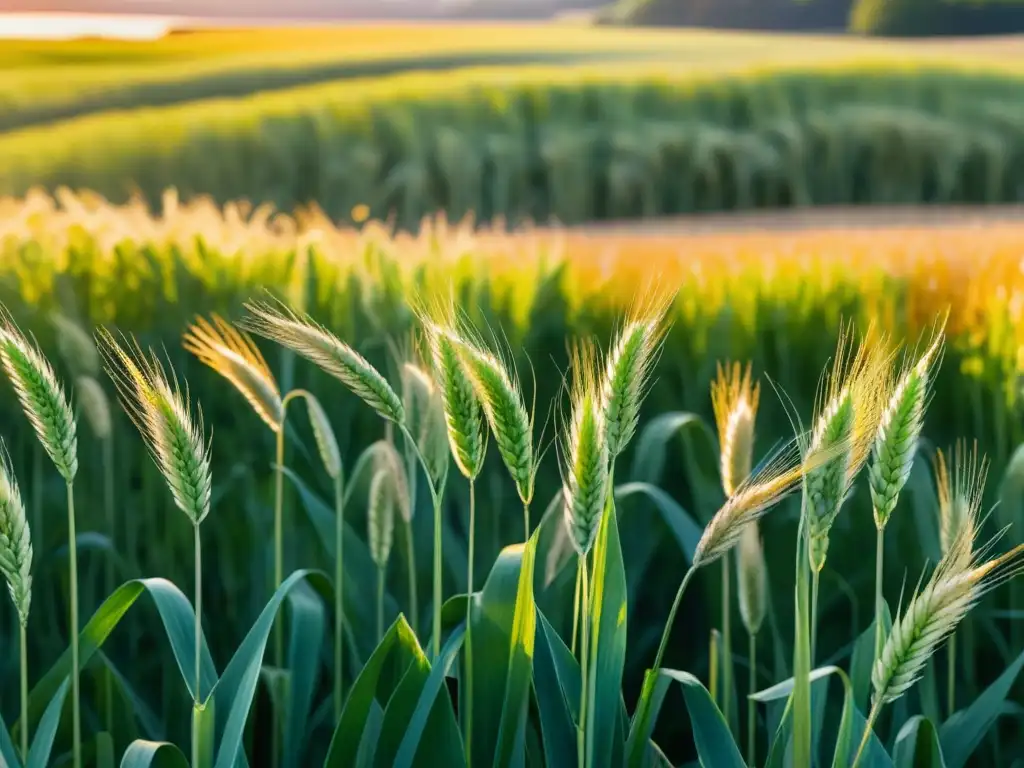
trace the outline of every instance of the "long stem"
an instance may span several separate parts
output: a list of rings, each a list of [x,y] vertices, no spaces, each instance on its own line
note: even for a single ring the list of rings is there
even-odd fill
[[[106,516],[107,534],[110,539],[112,548],[117,551],[114,497],[114,467],[113,438],[112,434],[102,440],[104,471],[104,503]],[[113,732],[113,684],[112,675],[108,672],[104,677],[104,686],[105,722],[109,731]],[[109,555],[106,559],[105,579],[106,583],[106,594],[110,595],[114,590],[115,573],[113,560]]]
[[[574,657],[576,652],[580,604],[580,594],[583,563],[583,558],[578,555],[578,564],[575,583],[573,606],[573,624],[571,642],[571,652]]]
[[[377,593],[377,633],[378,641],[383,640],[384,630],[384,596],[385,570],[383,566],[378,566]]]
[[[285,446],[285,433],[284,418],[276,434],[275,473],[274,541],[274,591],[283,583],[283,470]],[[274,630],[274,651],[275,665],[279,670],[283,665],[283,628],[282,623],[279,618],[275,623]]]
[[[21,728],[21,745],[22,761],[27,764],[29,739],[28,738],[28,687],[27,683],[28,673],[26,624],[19,622],[20,636],[20,667],[19,671],[20,679]]]
[[[579,717],[579,725],[577,733],[578,768],[585,768],[589,763],[586,747],[587,743],[586,736],[587,725],[586,716],[589,705],[588,679],[589,675],[589,646],[590,642],[588,612],[589,583],[588,566],[585,557],[581,557],[581,607],[580,605],[582,634],[581,643],[581,695]]]
[[[524,526],[524,542],[528,542],[530,537],[530,517],[529,504],[524,502],[523,506]]]
[[[881,653],[884,642],[883,611],[883,592],[882,587],[884,568],[884,528],[878,528],[876,539],[875,601],[875,648],[874,659],[876,663]]]
[[[804,494],[797,543],[794,601],[794,637],[793,664],[794,688],[791,696],[793,715],[793,765],[811,765],[811,729],[810,694],[811,648],[809,636],[810,613],[808,602],[808,575],[810,571],[808,559],[808,537],[805,519],[806,494]]]
[[[947,704],[950,717],[956,711],[955,700],[956,672],[956,634],[950,636],[948,644],[948,669],[947,692]]]
[[[442,499],[443,487],[439,489],[435,488],[428,466],[420,450],[406,427],[403,424],[400,428],[413,451],[426,476],[433,506],[434,522],[433,583],[433,626],[432,649],[433,658],[440,657],[441,641],[442,561]]]
[[[732,671],[731,618],[730,556],[727,552],[722,559],[722,711],[727,723],[732,724],[731,713]]]
[[[863,735],[854,759],[850,768],[857,768],[867,745],[874,725],[880,712],[881,706],[880,702],[882,698],[878,697],[873,705],[866,723]]]
[[[82,763],[81,750],[80,682],[79,677],[79,631],[77,553],[73,483],[67,482],[67,493],[70,585],[70,624],[72,659],[73,736],[73,763],[75,768],[81,768]]]
[[[412,521],[408,520],[405,525],[406,555],[407,559],[409,602],[409,617],[414,633],[419,631],[418,622],[418,591],[412,525]]]
[[[344,616],[343,583],[344,570],[343,566],[344,496],[344,482],[343,475],[340,471],[335,479],[335,546],[336,550],[335,565],[335,646],[334,650],[335,658],[334,705],[336,721],[340,720],[343,701],[343,634]]]
[[[820,575],[819,571],[812,569],[810,617],[810,662],[812,670],[815,664],[818,616],[818,600]]]
[[[672,627],[685,590],[691,578],[697,570],[694,566],[690,566],[683,578],[678,589],[668,616],[653,666],[651,668],[656,676],[661,666],[665,650],[666,650]]]
[[[756,633],[749,633],[749,655],[747,717],[747,762],[750,767],[754,768],[756,756],[756,702],[751,697],[756,691]]]
[[[472,764],[473,688],[473,671],[472,610],[474,599],[475,514],[475,479],[469,478],[469,518],[468,541],[467,590],[467,610],[465,644],[466,686],[465,748],[467,766],[471,768]]]
[[[201,706],[201,660],[202,606],[202,569],[200,527],[199,523],[194,523],[195,603],[194,638],[195,667],[194,711],[198,711]],[[200,731],[197,721],[194,717],[192,732],[192,766],[200,766]]]

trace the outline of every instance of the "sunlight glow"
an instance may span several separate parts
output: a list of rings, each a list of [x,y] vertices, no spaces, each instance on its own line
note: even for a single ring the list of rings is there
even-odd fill
[[[0,17],[0,39],[68,40],[83,37],[96,37],[131,40],[153,40],[164,36],[174,25],[174,17],[160,16],[97,14],[28,13],[2,13]]]

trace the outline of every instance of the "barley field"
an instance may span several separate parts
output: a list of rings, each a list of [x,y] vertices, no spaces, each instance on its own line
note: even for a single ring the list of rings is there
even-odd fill
[[[1021,457],[1021,222],[1014,218],[714,232],[484,226],[432,217],[409,233],[372,219],[353,229],[310,207],[285,216],[270,208],[164,196],[157,216],[140,199],[122,206],[65,191],[0,200],[0,358],[9,395],[0,405],[0,430],[9,456],[0,473],[0,568],[12,597],[0,606],[0,757],[9,765],[677,765],[697,758],[705,765],[907,765],[938,754],[946,767],[1018,759],[1024,746],[999,715],[1014,708],[1020,667]]]

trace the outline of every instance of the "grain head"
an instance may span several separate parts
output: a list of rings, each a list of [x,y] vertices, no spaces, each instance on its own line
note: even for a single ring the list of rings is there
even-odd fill
[[[767,576],[762,543],[757,523],[744,527],[740,537],[736,556],[739,607],[741,619],[747,632],[751,635],[757,635],[763,622],[767,608]]]
[[[59,353],[71,369],[79,375],[86,375],[92,377],[98,377],[100,370],[100,361],[98,351],[90,334],[71,318],[59,312],[51,314],[50,320],[56,334]]]
[[[658,294],[646,302],[638,304],[630,313],[612,345],[606,360],[603,385],[603,402],[610,455],[614,458],[623,452],[634,435],[638,421],[640,407],[649,385],[651,373],[657,361],[668,326],[668,312],[672,303],[670,294]]]
[[[394,515],[396,502],[394,487],[394,480],[386,470],[374,471],[370,486],[368,502],[368,544],[372,560],[378,567],[385,568],[389,559],[393,542]]]
[[[136,343],[125,342],[126,351],[109,332],[103,329],[100,333],[101,348],[106,361],[106,369],[117,387],[124,406],[138,428],[170,489],[176,505],[198,526],[209,513],[212,486],[209,443],[205,437],[201,409],[193,421],[187,388],[182,389],[172,371],[169,377],[159,358],[151,351],[146,355]]]
[[[485,452],[482,408],[476,392],[459,356],[457,339],[446,327],[427,322],[426,326],[433,367],[442,404],[448,442],[457,467],[466,478],[474,480],[482,469]]]
[[[593,545],[607,498],[609,474],[609,456],[601,398],[601,387],[596,350],[591,344],[580,344],[573,352],[572,375],[573,381],[570,393],[571,413],[564,430],[565,444],[562,450],[563,468],[564,519],[572,542],[580,556],[586,557]]]
[[[333,479],[338,479],[342,471],[342,465],[339,447],[335,434],[325,411],[317,398],[307,391],[304,395],[311,427],[322,463],[327,474]]]
[[[717,375],[711,386],[712,399],[720,446],[720,469],[725,495],[730,497],[751,472],[755,422],[759,399],[760,385],[752,383],[750,363],[743,370],[738,362],[717,367]]]
[[[969,450],[964,441],[958,441],[954,447],[953,471],[950,475],[945,456],[941,450],[937,451],[935,459],[935,474],[939,507],[939,529],[941,550],[944,558],[973,558],[973,543],[981,524],[980,513],[989,464],[987,458],[979,455],[976,441]]]
[[[924,416],[935,368],[941,355],[943,339],[941,326],[918,359],[906,364],[884,409],[874,442],[872,463],[868,473],[876,527],[883,529],[897,504],[899,494],[909,477],[923,425]]]
[[[833,457],[805,477],[806,519],[809,537],[809,556],[812,567],[818,572],[823,568],[827,552],[830,530],[852,487],[854,480],[867,459],[877,431],[890,388],[891,353],[885,339],[874,338],[870,329],[854,354],[852,325],[842,332],[832,370],[826,377],[819,394],[816,416],[806,450],[808,454],[831,452]]]
[[[199,316],[188,329],[183,338],[183,347],[226,379],[242,394],[259,416],[275,433],[283,428],[283,404],[277,384],[263,356],[249,335],[239,330],[218,315],[212,315],[212,322]]]
[[[30,610],[32,593],[32,569],[33,551],[25,507],[5,447],[0,445],[0,538],[0,571],[5,579],[20,622],[23,627],[27,625]]]
[[[307,317],[302,317],[285,308],[256,303],[246,304],[251,315],[242,324],[247,330],[276,342],[302,356],[342,382],[382,417],[397,424],[404,424],[405,414],[401,399],[382,375],[362,355]]]
[[[0,312],[0,360],[14,388],[22,408],[29,420],[41,444],[67,483],[71,483],[77,471],[77,431],[73,411],[51,365],[43,356],[36,345],[27,341],[5,310]]]
[[[91,376],[81,375],[75,380],[75,392],[80,410],[95,436],[100,440],[107,440],[112,435],[112,421],[109,400],[101,384]]]
[[[370,446],[371,456],[371,470],[374,476],[381,473],[385,474],[391,483],[391,492],[393,496],[393,502],[402,518],[406,523],[410,522],[415,510],[412,508],[408,476],[401,456],[391,441],[386,439],[376,441]]]
[[[403,403],[406,411],[408,427],[427,465],[430,476],[436,487],[441,487],[446,480],[449,464],[448,433],[444,405],[441,392],[428,372],[415,362],[407,361],[402,364]]]

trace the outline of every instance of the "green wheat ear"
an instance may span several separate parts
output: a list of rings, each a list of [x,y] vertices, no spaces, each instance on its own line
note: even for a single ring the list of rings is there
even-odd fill
[[[370,483],[368,510],[368,546],[373,562],[382,569],[387,565],[392,550],[395,509],[396,503],[395,480],[387,469],[382,469],[375,472]]]
[[[592,345],[582,344],[574,350],[572,367],[573,383],[570,393],[571,411],[569,422],[564,430],[565,437],[563,474],[564,518],[572,542],[578,553],[584,557],[589,553],[595,539],[606,501],[610,459],[603,410],[601,406],[601,392],[596,351]]]
[[[249,303],[245,305],[251,315],[241,325],[247,330],[287,347],[338,379],[382,417],[399,425],[405,424],[405,412],[401,399],[380,372],[350,346],[307,317],[301,317],[290,310],[257,303]]]
[[[767,612],[767,576],[762,543],[758,525],[755,523],[748,526],[742,531],[737,549],[737,574],[740,617],[746,630],[750,635],[757,635]]]
[[[869,473],[869,482],[876,526],[880,530],[884,528],[896,506],[900,492],[908,480],[922,429],[927,402],[935,368],[941,356],[943,337],[940,329],[921,357],[901,374],[882,415],[873,449],[873,458]]]
[[[25,507],[5,447],[0,442],[0,511],[0,572],[5,579],[20,622],[23,627],[27,625],[32,597],[32,569],[33,551]]]
[[[321,460],[326,473],[333,479],[339,478],[342,471],[342,464],[339,446],[333,429],[325,411],[316,397],[307,391],[304,395],[311,427]]]
[[[0,309],[0,360],[14,388],[22,408],[29,420],[41,444],[66,482],[71,484],[78,469],[76,421],[70,405],[52,367],[36,346],[24,337],[5,310]]]
[[[401,370],[403,400],[410,432],[419,448],[435,486],[442,487],[447,477],[450,459],[446,420],[442,394],[429,374],[413,362],[405,361]]]
[[[458,344],[454,337],[443,327],[427,322],[425,326],[434,370],[442,403],[447,438],[453,458],[461,473],[470,480],[475,480],[483,467],[485,447],[482,406],[459,357]]]

